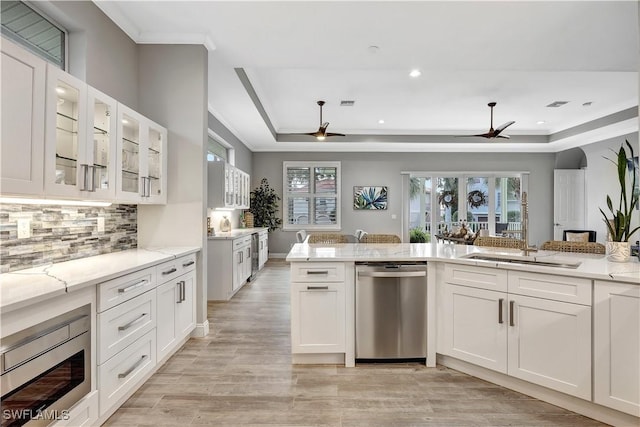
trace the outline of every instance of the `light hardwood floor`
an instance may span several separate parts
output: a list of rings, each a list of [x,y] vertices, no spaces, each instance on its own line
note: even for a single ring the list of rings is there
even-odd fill
[[[554,406],[444,367],[427,368],[419,364],[360,364],[355,368],[330,365],[319,366],[292,365],[290,356],[289,271],[287,263],[270,261],[255,281],[247,285],[228,303],[209,303],[208,309],[211,331],[208,337],[191,340],[177,353],[107,421],[106,426],[177,426],[188,425],[233,426],[440,426],[594,426],[602,424]]]

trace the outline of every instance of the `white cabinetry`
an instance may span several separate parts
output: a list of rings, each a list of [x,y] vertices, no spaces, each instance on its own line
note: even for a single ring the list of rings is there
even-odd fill
[[[247,280],[251,274],[251,236],[246,236],[241,238],[240,238],[233,241],[233,276],[232,291],[235,293]]]
[[[118,200],[149,204],[166,204],[167,172],[167,130],[122,104],[118,104],[117,172],[117,187],[116,196]]]
[[[250,180],[250,176],[246,173],[225,162],[217,161],[212,162],[208,162],[208,207],[213,208],[231,208],[248,209],[250,205],[250,189],[249,184]]]
[[[158,286],[157,293],[158,312],[163,314],[158,318],[157,329],[157,348],[158,360],[161,361],[173,351],[178,344],[194,330],[195,326],[195,254],[180,258],[174,261],[162,264],[157,267],[158,280],[167,280]],[[165,272],[165,279],[161,278]]]
[[[208,239],[208,289],[207,296],[209,300],[220,300],[227,301],[246,283],[251,274],[251,261],[252,257],[251,248],[251,235],[246,235],[231,239]]]
[[[1,107],[0,191],[4,194],[43,196],[43,169],[44,148],[46,63],[8,40],[2,38],[1,78],[2,96],[0,97]]]
[[[292,263],[291,270],[291,327],[292,353],[344,353],[346,349],[346,295],[345,268],[344,263],[327,263],[315,262],[313,263]]]
[[[589,280],[559,276],[447,264],[444,270],[444,337],[443,341],[445,354],[537,384],[578,397],[591,399],[591,284]]]
[[[640,286],[633,284],[628,284],[613,282],[596,281],[594,285],[594,402],[639,417],[640,415]]]
[[[117,101],[90,87],[80,80],[49,64],[47,70],[46,123],[45,145],[45,192],[47,196],[92,199],[113,200],[115,196],[116,140],[116,119]]]
[[[266,263],[268,259],[268,230],[264,230],[259,233],[259,242],[258,253],[259,269],[262,269]]]

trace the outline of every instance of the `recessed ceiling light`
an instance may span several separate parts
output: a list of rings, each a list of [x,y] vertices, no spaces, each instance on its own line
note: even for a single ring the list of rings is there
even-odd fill
[[[421,71],[417,69],[413,69],[409,74],[409,76],[415,78],[420,76],[421,75]]]
[[[62,94],[66,93],[66,90],[64,88],[60,87],[56,87],[56,91],[58,94]]]
[[[122,123],[124,124],[128,124],[130,122],[128,120],[124,119],[122,119]]]
[[[541,120],[539,121],[537,121],[536,124],[540,125],[545,123],[545,121]]]
[[[370,54],[374,54],[378,53],[378,52],[380,48],[378,46],[372,45],[367,48],[369,49],[367,49]]]
[[[381,119],[379,120],[378,121],[379,124],[383,124],[386,122],[382,119]]]

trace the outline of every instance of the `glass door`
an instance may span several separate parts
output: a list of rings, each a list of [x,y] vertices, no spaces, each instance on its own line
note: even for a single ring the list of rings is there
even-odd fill
[[[142,200],[141,183],[140,159],[141,143],[141,116],[124,106],[118,104],[118,124],[120,132],[118,141],[119,145],[118,153],[119,157],[118,162],[118,199],[138,202]]]
[[[154,123],[147,119],[144,119],[144,127],[145,136],[141,168],[143,203],[166,203],[166,181],[167,161],[166,157],[167,141],[167,131],[162,127]]]
[[[116,101],[92,88],[88,88],[88,113],[89,123],[87,137],[87,157],[89,166],[90,184],[88,191],[92,191],[91,198],[111,199],[115,198],[116,180],[116,138]]]

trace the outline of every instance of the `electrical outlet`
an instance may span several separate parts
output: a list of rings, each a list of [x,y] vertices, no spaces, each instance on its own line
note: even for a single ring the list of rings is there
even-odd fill
[[[104,233],[105,231],[105,218],[101,217],[98,217],[97,220],[97,232],[100,233]]]
[[[21,219],[17,219],[17,235],[18,239],[22,239],[31,237],[31,234],[30,219],[26,218],[19,218]]]
[[[397,220],[397,215],[396,214],[392,214],[391,217],[391,219],[395,220],[396,218]]]

